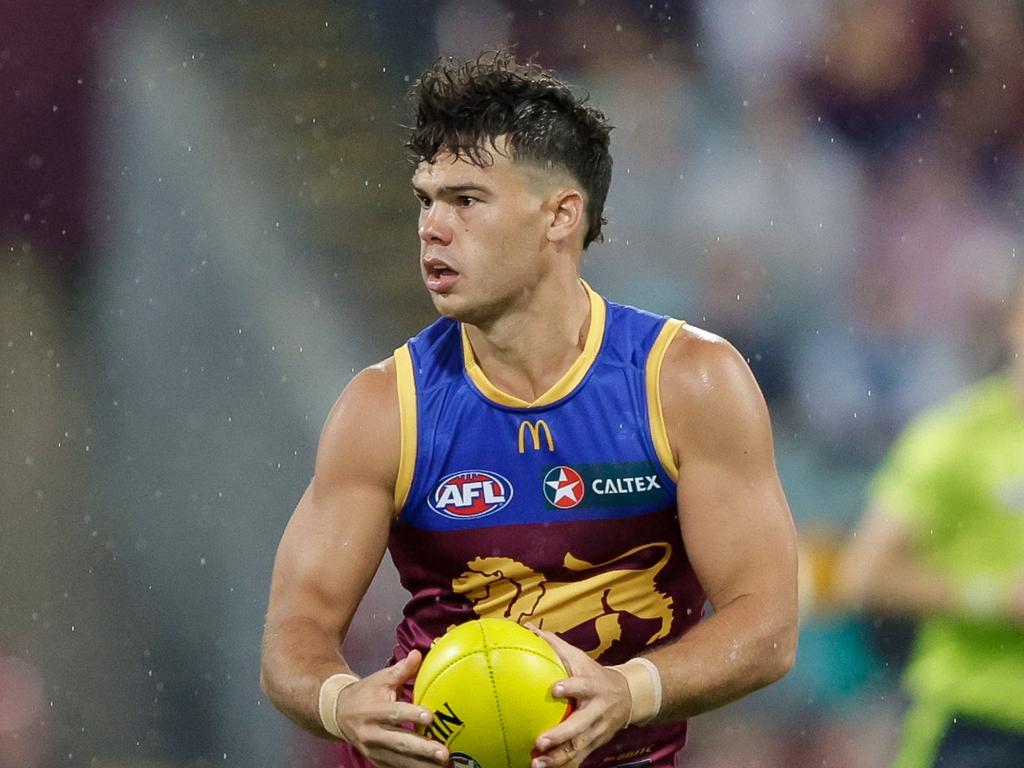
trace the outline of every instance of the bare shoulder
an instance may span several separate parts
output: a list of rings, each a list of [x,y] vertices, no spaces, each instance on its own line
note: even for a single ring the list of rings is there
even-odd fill
[[[322,429],[316,463],[316,476],[324,480],[341,475],[357,474],[393,482],[397,474],[400,451],[400,419],[395,358],[389,358],[364,369],[354,376],[333,405]]]
[[[767,409],[757,383],[747,363],[735,347],[722,337],[694,326],[683,325],[667,350],[661,371],[660,389],[666,426],[674,444],[684,439],[691,448],[695,442],[709,446],[719,440],[730,442],[741,433],[768,428]]]
[[[753,395],[760,400],[760,392],[747,363],[738,351],[724,338],[695,326],[683,325],[670,345],[666,353],[661,376],[663,398],[674,401],[680,407],[708,407],[717,404],[729,405],[731,401]]]

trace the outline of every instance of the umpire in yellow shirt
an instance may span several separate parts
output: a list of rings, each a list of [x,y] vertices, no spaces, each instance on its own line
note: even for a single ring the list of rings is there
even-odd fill
[[[1024,302],[1021,295],[1008,325],[1014,362],[1005,372],[973,386],[920,417],[901,435],[871,484],[868,515],[840,558],[840,591],[857,606],[870,611],[915,617],[920,621],[904,681],[912,699],[895,768],[1018,768],[1024,765]]]

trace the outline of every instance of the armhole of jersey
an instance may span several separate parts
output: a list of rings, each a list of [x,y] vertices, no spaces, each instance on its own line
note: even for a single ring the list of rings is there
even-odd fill
[[[664,420],[659,384],[660,374],[665,354],[670,344],[684,323],[679,320],[669,318],[662,327],[648,355],[645,374],[648,408],[648,415],[651,437],[657,456],[665,470],[674,481],[678,481],[679,471],[674,458]]]
[[[405,504],[411,487],[416,458],[417,442],[417,408],[415,383],[411,353],[408,343],[395,350],[394,354],[399,405],[401,451],[398,471],[394,491],[396,516],[401,514]]]

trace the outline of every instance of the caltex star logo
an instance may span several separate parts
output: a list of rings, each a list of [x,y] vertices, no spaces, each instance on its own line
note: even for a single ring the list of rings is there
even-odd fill
[[[582,478],[573,468],[566,466],[557,466],[548,471],[544,478],[543,489],[548,502],[557,508],[564,509],[575,507],[583,500],[585,489]]]

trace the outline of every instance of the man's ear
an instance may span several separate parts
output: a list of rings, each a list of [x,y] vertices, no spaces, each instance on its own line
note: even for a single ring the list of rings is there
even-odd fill
[[[552,214],[551,222],[547,234],[548,239],[553,242],[564,241],[578,236],[581,242],[585,234],[584,229],[586,225],[586,206],[583,196],[577,189],[570,187],[559,187],[554,190],[548,200],[549,210]]]

